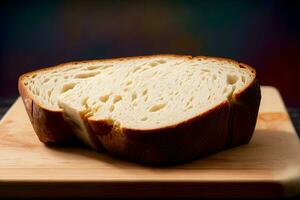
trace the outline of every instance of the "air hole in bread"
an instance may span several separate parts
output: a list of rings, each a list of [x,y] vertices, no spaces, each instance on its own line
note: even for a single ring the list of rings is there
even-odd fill
[[[99,98],[101,102],[105,103],[109,100],[110,94],[106,94],[108,95],[104,95]]]
[[[62,72],[66,72],[74,70],[79,68],[79,66],[75,66],[77,67],[69,67],[63,70],[62,71]]]
[[[190,101],[186,102],[185,108],[186,107],[188,107],[191,103],[191,101]]]
[[[68,79],[69,77],[67,74],[65,77],[64,75],[64,79]]]
[[[51,97],[51,95],[53,91],[53,89],[49,90],[47,93],[48,97]]]
[[[227,77],[227,84],[232,85],[236,83],[238,79],[239,78],[235,75],[232,75],[228,74]]]
[[[149,118],[146,117],[143,117],[142,116],[141,121],[145,121]]]
[[[114,104],[113,106],[112,104],[109,109],[110,112],[113,112],[115,108]]]
[[[164,64],[168,61],[162,60],[158,60],[157,62],[161,64]]]
[[[148,96],[145,96],[144,101],[145,102],[147,102],[148,98]]]
[[[113,65],[105,65],[107,66],[103,66],[102,69],[107,69],[113,67]]]
[[[80,78],[81,79],[93,77],[101,73],[102,72],[92,72],[90,73],[83,73],[75,75],[75,78]]]
[[[240,64],[239,65],[240,68],[244,68],[246,67]]]
[[[193,108],[193,106],[191,105],[189,106],[184,110],[185,112]]]
[[[213,80],[216,80],[217,78],[215,74],[213,76]]]
[[[122,97],[120,95],[116,95],[114,98],[113,102],[114,104],[122,100]]]
[[[155,67],[159,64],[157,62],[153,62],[151,63],[150,64],[151,67]]]
[[[141,69],[141,66],[138,66],[134,68],[132,72],[134,73],[140,69]]]
[[[89,66],[88,65],[87,70],[94,70],[99,68],[99,66]]]
[[[224,88],[222,92],[222,94],[224,94],[229,90],[226,88]]]
[[[148,90],[146,89],[145,89],[142,94],[143,96],[147,95]]]
[[[244,84],[245,82],[245,77],[243,76],[242,75],[241,79]]]
[[[37,75],[38,74],[33,74],[31,78],[35,78]]]
[[[137,97],[137,96],[136,92],[133,92],[131,98],[132,96],[132,101],[134,101]]]
[[[43,83],[47,83],[50,79],[49,78],[45,78],[43,81]]]
[[[62,93],[64,93],[68,91],[69,90],[73,89],[76,85],[76,83],[70,83],[63,85],[61,92]]]
[[[95,109],[95,112],[99,112],[102,107],[101,106],[97,106]]]
[[[202,69],[203,72],[212,72],[208,69]]]
[[[142,72],[146,71],[150,68],[147,67],[144,67],[141,71]]]
[[[160,103],[162,104],[157,104],[153,106],[149,109],[149,112],[156,112],[164,108],[166,105],[165,103]]]
[[[88,108],[88,106],[87,102],[89,98],[90,97],[86,97],[82,99],[81,104],[84,108]]]
[[[128,86],[132,84],[133,82],[131,80],[127,82],[126,85]]]

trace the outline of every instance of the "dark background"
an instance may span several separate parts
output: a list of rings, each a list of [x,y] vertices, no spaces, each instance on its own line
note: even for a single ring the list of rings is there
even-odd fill
[[[0,97],[14,97],[18,95],[17,86],[18,75],[28,71],[69,61],[153,54],[169,53],[228,57],[251,65],[257,69],[258,76],[262,84],[276,86],[282,94],[288,106],[300,106],[300,6],[299,1],[215,1],[211,0],[207,1],[17,1],[0,1]]]

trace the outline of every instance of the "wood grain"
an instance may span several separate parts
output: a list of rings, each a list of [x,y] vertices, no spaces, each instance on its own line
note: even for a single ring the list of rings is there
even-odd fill
[[[288,196],[300,194],[300,143],[278,92],[274,87],[262,87],[262,100],[255,133],[250,143],[239,147],[227,150],[187,164],[171,167],[159,168],[147,167],[113,158],[103,153],[98,153],[88,149],[80,144],[72,144],[65,146],[47,146],[39,142],[32,128],[20,98],[16,102],[0,122],[0,197],[7,197],[176,197],[228,197],[232,196],[241,197],[263,197]]]

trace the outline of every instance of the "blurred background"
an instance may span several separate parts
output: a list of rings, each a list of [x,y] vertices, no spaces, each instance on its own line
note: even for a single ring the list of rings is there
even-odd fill
[[[0,12],[0,98],[14,97],[18,96],[17,83],[19,75],[28,71],[69,61],[141,55],[169,53],[214,56],[231,58],[251,65],[257,69],[258,76],[262,84],[276,86],[282,94],[288,106],[300,106],[300,6],[299,1],[229,1],[214,0],[204,1],[87,1],[53,1],[1,1]]]

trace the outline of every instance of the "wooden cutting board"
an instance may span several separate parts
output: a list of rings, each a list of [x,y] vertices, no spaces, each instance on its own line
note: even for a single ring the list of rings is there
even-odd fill
[[[285,196],[300,194],[300,143],[288,115],[278,91],[272,87],[262,87],[262,100],[256,129],[253,138],[249,144],[221,152],[193,162],[178,166],[161,168],[147,167],[132,163],[115,159],[105,154],[92,151],[79,144],[74,144],[66,146],[47,146],[39,142],[32,128],[22,103],[19,98],[0,122],[0,197],[7,197],[112,197],[227,197],[231,196],[240,197],[245,196],[249,197],[258,196],[262,197]]]

